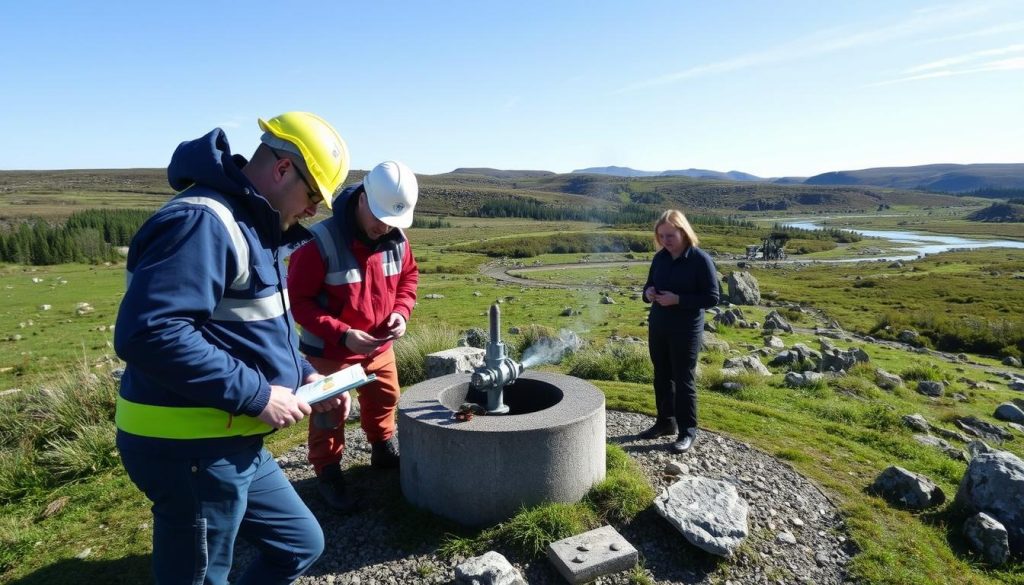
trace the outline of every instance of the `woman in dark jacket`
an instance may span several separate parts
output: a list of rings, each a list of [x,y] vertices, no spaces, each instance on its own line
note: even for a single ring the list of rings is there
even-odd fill
[[[658,419],[652,427],[640,434],[641,439],[652,439],[664,436],[677,436],[670,450],[680,454],[691,447],[697,433],[695,375],[704,321],[704,310],[716,305],[719,300],[719,286],[716,269],[709,255],[697,247],[699,240],[682,211],[672,209],[664,212],[655,225],[656,245],[662,248],[654,255],[643,293],[643,301],[652,303],[649,319],[649,350],[654,369],[654,386]]]

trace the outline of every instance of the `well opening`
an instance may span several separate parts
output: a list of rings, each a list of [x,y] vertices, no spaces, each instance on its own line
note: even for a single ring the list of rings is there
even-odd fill
[[[563,400],[564,392],[558,386],[544,381],[525,378],[520,378],[515,383],[506,385],[503,394],[504,402],[509,408],[509,412],[498,416],[513,416],[534,413],[553,407]],[[460,383],[441,391],[438,400],[445,407],[453,412],[458,411],[464,403],[469,402],[486,405],[486,393],[472,388],[469,383]]]

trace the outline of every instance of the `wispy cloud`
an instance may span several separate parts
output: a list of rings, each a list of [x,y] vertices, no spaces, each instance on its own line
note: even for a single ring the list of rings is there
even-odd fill
[[[972,31],[940,37],[926,39],[921,43],[930,44],[937,44],[992,36],[1020,31],[1024,31],[1024,21],[1016,21],[1012,22],[1004,23]]]
[[[959,56],[947,58],[920,65],[908,69],[903,73],[910,74],[914,74],[931,70],[940,69],[945,69],[989,57],[999,56],[1008,54],[1024,52],[1024,44],[1015,44],[1000,48],[978,51]]]
[[[943,66],[931,67],[927,69],[936,69],[925,73],[905,76],[901,78],[871,84],[867,87],[875,87],[922,80],[998,71],[1024,70],[1024,57],[1013,57],[1013,58],[994,60],[974,64],[968,67],[950,68]],[[923,65],[912,69],[920,71],[927,71]],[[964,63],[960,61],[953,65],[958,65]]]
[[[850,30],[844,27],[824,29],[794,41],[728,59],[700,65],[627,85],[613,92],[618,94],[670,84],[696,77],[745,69],[762,65],[783,63],[823,54],[878,44],[891,40],[916,36],[951,23],[961,23],[966,19],[977,16],[989,10],[984,4],[972,3],[939,6],[916,11],[912,16],[901,22],[868,30]]]

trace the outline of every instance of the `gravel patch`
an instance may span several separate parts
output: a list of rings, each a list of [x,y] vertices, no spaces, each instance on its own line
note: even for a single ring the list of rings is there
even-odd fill
[[[682,455],[670,454],[666,440],[642,441],[635,436],[653,423],[652,417],[631,413],[607,411],[607,439],[621,446],[637,461],[658,493],[676,480],[665,472],[671,462],[688,473],[729,482],[750,505],[748,520],[750,534],[733,559],[722,559],[692,546],[651,507],[627,524],[614,526],[639,552],[646,576],[655,584],[762,584],[814,583],[819,585],[849,583],[846,567],[854,551],[839,511],[817,486],[794,471],[790,466],[742,442],[702,430],[692,451]],[[319,502],[311,469],[306,462],[306,446],[300,446],[277,458],[280,465],[320,521],[326,536],[326,551],[310,572],[295,582],[304,585],[388,585],[453,583],[456,566],[466,559],[445,559],[433,553],[439,542],[424,542],[400,533],[401,523],[394,521],[393,498],[400,496],[398,471],[369,470],[369,447],[360,429],[349,429],[345,466],[350,488],[360,497],[360,512],[344,517],[333,514]],[[526,560],[498,548],[532,585],[566,583],[546,558]],[[630,571],[596,579],[598,585],[629,584]],[[247,544],[239,543],[235,567],[244,567],[253,552]]]

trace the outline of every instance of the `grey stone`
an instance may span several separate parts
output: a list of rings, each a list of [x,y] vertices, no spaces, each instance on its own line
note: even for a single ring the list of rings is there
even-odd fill
[[[729,299],[731,303],[738,305],[758,305],[761,300],[761,296],[759,286],[755,277],[749,272],[744,271],[740,272],[732,271],[728,276],[728,283]]]
[[[1013,439],[1012,434],[1004,429],[973,416],[960,417],[955,420],[955,424],[964,431],[980,438],[995,441],[1001,441]]]
[[[425,358],[425,374],[427,379],[455,373],[471,373],[475,368],[483,365],[485,350],[475,347],[463,346],[429,354]]]
[[[877,476],[871,487],[871,491],[892,503],[913,510],[921,510],[942,504],[945,500],[945,495],[941,488],[925,476],[911,472],[901,467],[895,466],[890,466]]]
[[[739,357],[731,358],[725,360],[721,371],[723,375],[737,375],[748,372],[767,377],[772,375],[770,370],[757,358],[753,356],[743,356]]]
[[[987,453],[980,453],[973,457],[961,481],[954,503],[962,507],[969,513],[984,512],[1002,524],[1007,530],[1010,549],[1015,554],[1024,554],[1024,461],[1015,455],[1005,451],[994,450]]]
[[[929,432],[930,426],[926,419],[920,414],[917,413],[913,414],[905,415],[901,418],[904,424],[912,429],[925,433]]]
[[[801,373],[795,372],[787,372],[784,377],[784,383],[791,387],[801,387],[812,386],[825,379],[825,375],[820,373],[811,371],[805,371]]]
[[[1008,366],[1020,368],[1022,364],[1021,360],[1012,356],[1008,356],[1003,359],[1001,363]]]
[[[919,380],[917,387],[917,391],[921,394],[932,397],[941,397],[944,393],[945,389],[945,385],[940,381],[924,380]]]
[[[964,533],[974,550],[980,553],[990,566],[999,566],[1005,563],[1010,555],[1008,533],[1004,525],[994,518],[982,512],[973,515],[966,520],[964,526]]]
[[[458,565],[455,570],[455,585],[528,585],[516,568],[502,555],[494,551],[490,551],[480,556],[471,558]]]
[[[551,543],[547,550],[548,558],[562,576],[570,583],[576,584],[590,582],[602,576],[627,570],[635,566],[638,560],[638,551],[611,526],[605,526]]]
[[[1019,423],[1024,423],[1024,410],[1023,410],[1013,402],[1004,402],[997,407],[993,416],[997,419],[1004,421]]]
[[[654,504],[659,514],[668,520],[690,543],[707,552],[721,556],[731,556],[748,535],[747,517],[749,504],[738,493],[732,483],[695,476],[687,476],[667,487],[655,500]]]
[[[765,318],[764,330],[780,330],[789,333],[793,333],[793,327],[778,311],[772,310]]]
[[[766,346],[777,349],[781,349],[785,348],[785,344],[783,340],[777,336],[773,335],[765,338],[764,342]]]
[[[709,351],[714,351],[720,353],[726,353],[731,349],[729,343],[721,339],[712,332],[705,331],[702,336],[702,350]]]
[[[468,346],[478,348],[485,348],[486,344],[489,340],[489,334],[482,329],[478,328],[470,328],[463,333],[463,336]]]

